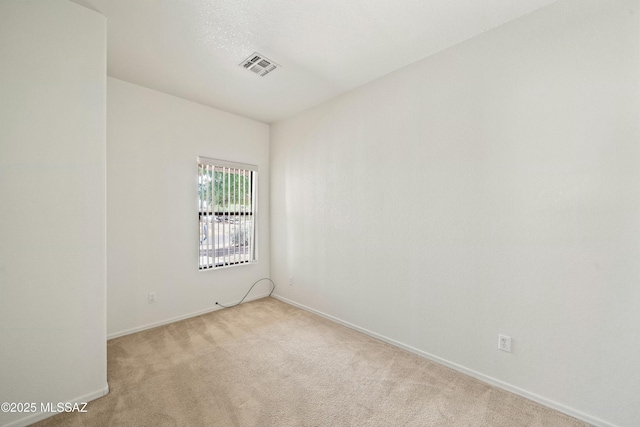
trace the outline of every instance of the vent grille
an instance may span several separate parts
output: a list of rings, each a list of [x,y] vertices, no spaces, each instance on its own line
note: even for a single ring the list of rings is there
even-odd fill
[[[256,52],[240,63],[240,65],[262,77],[275,70],[279,65],[267,58],[260,54]]]

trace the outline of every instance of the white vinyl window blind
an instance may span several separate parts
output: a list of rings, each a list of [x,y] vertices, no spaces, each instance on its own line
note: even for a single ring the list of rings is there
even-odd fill
[[[198,210],[199,232],[199,270],[211,269],[257,262],[257,190],[258,166],[243,164],[207,158],[198,157]]]

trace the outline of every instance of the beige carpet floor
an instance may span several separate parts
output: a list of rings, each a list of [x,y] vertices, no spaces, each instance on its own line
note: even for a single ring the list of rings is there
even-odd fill
[[[40,427],[67,426],[506,426],[587,426],[580,421],[432,362],[425,359],[271,298],[265,298],[238,306],[108,341],[108,377],[111,393],[88,404],[88,413],[60,414],[36,424]]]

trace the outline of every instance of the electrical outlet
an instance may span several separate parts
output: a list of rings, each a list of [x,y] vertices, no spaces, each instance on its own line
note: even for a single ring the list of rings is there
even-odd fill
[[[498,339],[498,349],[507,352],[511,353],[511,337],[505,335],[499,334]]]
[[[289,276],[289,286],[293,286],[293,277],[291,276]]]
[[[156,293],[154,292],[152,292],[148,294],[148,303],[151,304],[155,303],[156,301]]]

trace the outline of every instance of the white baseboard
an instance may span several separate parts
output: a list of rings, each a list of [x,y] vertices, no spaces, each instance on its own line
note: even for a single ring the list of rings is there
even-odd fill
[[[25,427],[50,417],[57,415],[57,413],[49,412],[36,412],[4,425],[0,427]],[[67,402],[72,403],[82,403],[91,401],[109,394],[109,387],[107,383],[103,388],[74,399],[64,400],[59,401],[65,403]]]
[[[179,316],[174,317],[156,322],[112,333],[107,335],[107,340],[127,335],[145,330],[150,329],[172,323],[178,321],[205,314],[224,308],[215,304],[213,307]],[[247,302],[266,297],[269,293],[262,294],[245,299],[245,302]],[[240,300],[230,302],[221,303],[226,306],[230,306],[238,303]]]
[[[616,425],[603,420],[544,397],[527,391],[518,387],[447,360],[371,331],[340,319],[304,305],[293,301],[273,293],[272,297],[288,304],[318,315],[332,321],[410,352],[450,368],[454,370],[518,395],[573,417],[597,427],[617,427]]]

